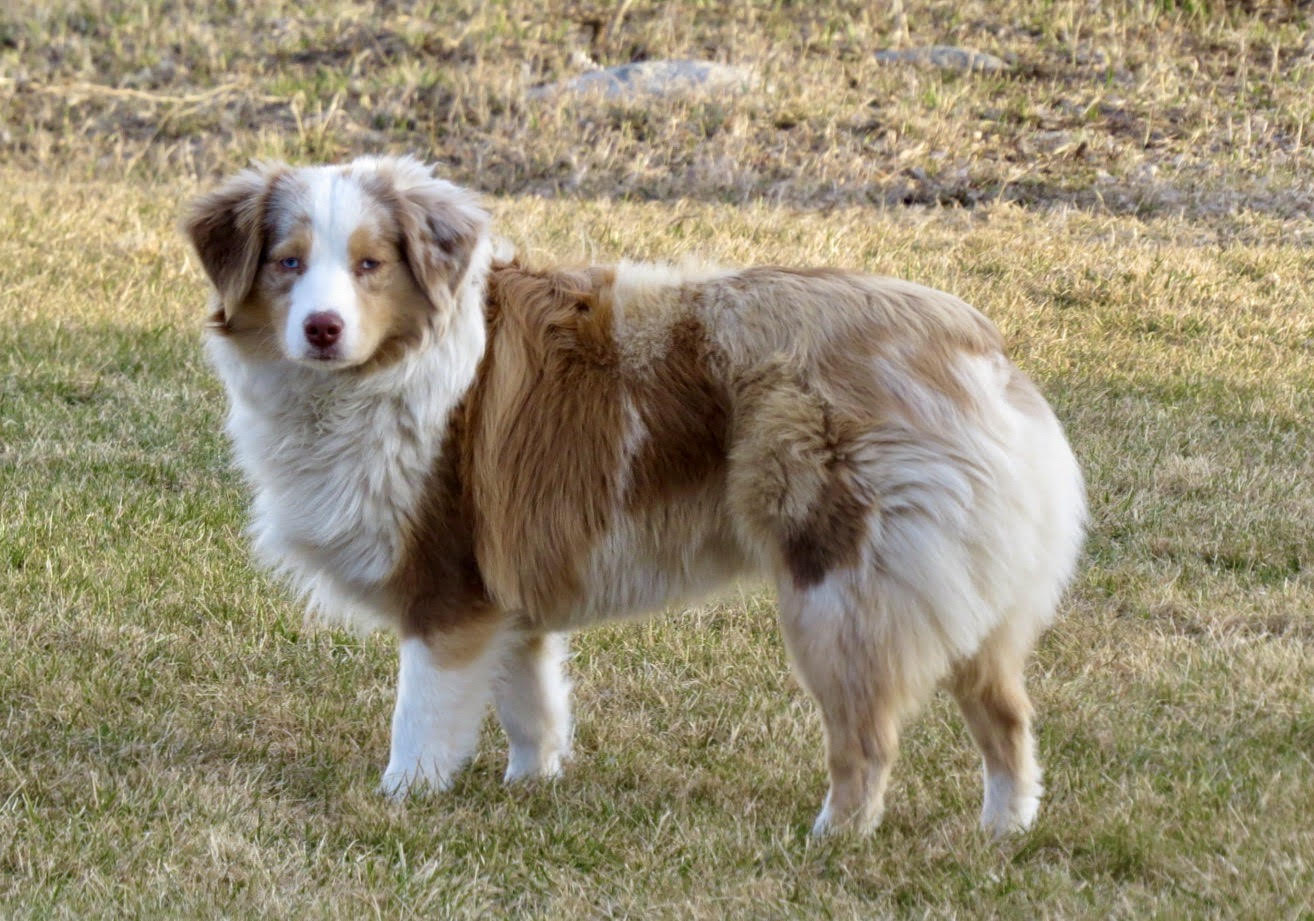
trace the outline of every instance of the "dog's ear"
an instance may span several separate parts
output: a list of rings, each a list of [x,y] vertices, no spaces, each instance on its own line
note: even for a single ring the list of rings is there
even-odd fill
[[[465,277],[475,250],[488,233],[489,216],[472,193],[444,180],[434,177],[429,167],[408,156],[391,161],[381,172],[391,175],[393,204],[402,233],[405,257],[414,275],[435,306],[446,311]]]
[[[262,164],[233,175],[217,189],[193,200],[184,221],[184,229],[218,295],[224,321],[228,320],[250,292],[260,263],[264,244],[264,229],[266,205],[275,181],[285,168],[277,164]]]

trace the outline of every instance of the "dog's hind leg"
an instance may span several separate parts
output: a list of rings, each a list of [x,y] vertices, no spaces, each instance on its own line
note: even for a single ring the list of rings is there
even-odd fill
[[[1023,664],[1031,643],[1029,639],[1018,637],[1010,624],[1006,624],[990,637],[975,656],[955,666],[948,684],[962,711],[969,729],[983,756],[985,791],[980,823],[983,829],[996,835],[1028,828],[1034,820],[1042,790],[1031,728],[1032,707],[1023,685]]]
[[[801,682],[818,703],[825,731],[830,785],[823,807],[811,830],[815,836],[846,829],[865,832],[879,824],[890,769],[897,753],[900,719],[915,700],[894,671],[884,667],[884,658],[871,628],[871,612],[858,609],[858,597],[835,575],[815,586],[804,590],[782,583],[780,594],[781,622],[790,656]]]
[[[480,726],[487,712],[497,671],[506,648],[507,630],[499,618],[487,617],[462,625],[419,635],[404,636],[400,645],[400,663],[396,704],[393,716],[391,754],[379,791],[396,798],[425,789],[443,790],[449,787],[456,772],[470,759],[476,748]]]
[[[505,782],[538,777],[551,777],[560,773],[563,761],[569,756],[571,734],[570,683],[565,674],[564,665],[567,654],[567,639],[564,633],[525,635],[514,637],[505,657],[495,696],[498,717],[508,737],[510,749]]]

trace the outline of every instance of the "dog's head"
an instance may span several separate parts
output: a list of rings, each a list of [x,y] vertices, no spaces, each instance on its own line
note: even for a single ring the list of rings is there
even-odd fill
[[[488,216],[470,192],[433,176],[429,168],[413,158],[364,158],[345,165],[296,168],[280,164],[261,164],[237,174],[193,203],[184,227],[217,293],[218,307],[211,318],[211,327],[254,355],[333,370],[388,362],[432,331],[442,331],[457,306],[456,296],[467,276],[475,250],[487,234]]]

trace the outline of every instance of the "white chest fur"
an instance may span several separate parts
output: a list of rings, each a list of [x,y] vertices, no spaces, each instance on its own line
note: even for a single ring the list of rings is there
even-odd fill
[[[209,355],[228,388],[231,403],[227,427],[236,460],[255,492],[250,530],[258,556],[290,580],[318,615],[349,620],[388,618],[392,612],[377,609],[381,594],[373,590],[393,572],[403,551],[408,528],[426,488],[451,412],[472,381],[484,344],[483,318],[479,310],[461,311],[451,329],[391,367],[366,376],[322,371],[285,362],[254,362],[240,355],[231,343],[218,335],[209,341]]]

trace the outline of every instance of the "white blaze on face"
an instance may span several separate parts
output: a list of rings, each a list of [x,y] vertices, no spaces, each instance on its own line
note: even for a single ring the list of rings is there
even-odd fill
[[[288,313],[283,335],[285,353],[293,360],[321,362],[330,367],[359,363],[369,358],[363,327],[362,307],[355,283],[355,271],[349,245],[353,232],[359,227],[368,207],[365,194],[357,182],[340,172],[325,170],[309,170],[304,174],[307,185],[307,213],[310,244],[304,258],[302,274],[291,288]],[[312,345],[306,335],[306,322],[313,314],[336,313],[342,324],[341,333],[333,347],[333,360],[325,362],[322,350]]]

